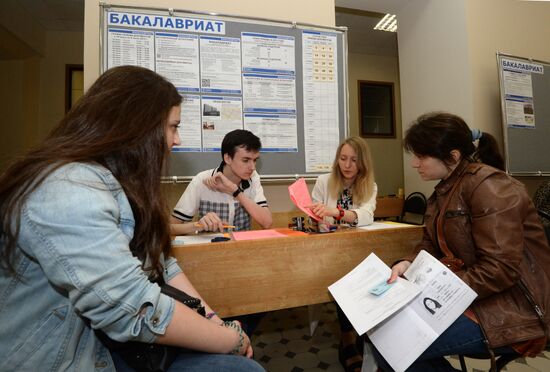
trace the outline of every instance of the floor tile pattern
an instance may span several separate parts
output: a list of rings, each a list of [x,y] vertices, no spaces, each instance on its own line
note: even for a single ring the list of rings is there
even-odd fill
[[[322,305],[319,314],[319,322],[315,332],[311,336],[307,307],[301,307],[269,312],[262,320],[252,336],[255,358],[269,372],[311,372],[315,371],[344,372],[338,360],[338,347],[340,332],[334,302]],[[536,358],[518,359],[507,366],[504,371],[513,372],[550,372],[550,352],[545,352]],[[489,370],[489,360],[465,359],[469,372],[480,372]],[[460,365],[457,357],[448,358],[454,366],[459,369]]]

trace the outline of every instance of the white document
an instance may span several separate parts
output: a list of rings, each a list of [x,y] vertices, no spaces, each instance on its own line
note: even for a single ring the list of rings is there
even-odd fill
[[[204,93],[229,94],[242,94],[241,81],[241,66],[240,39],[236,38],[207,36],[200,36],[200,58],[201,80],[201,90]]]
[[[256,113],[244,113],[244,128],[251,131],[261,139],[262,147],[262,152],[298,152],[297,118],[295,114]]]
[[[295,39],[293,36],[266,34],[245,32],[241,32],[242,48],[242,63],[243,71],[248,72],[253,72],[283,74],[295,74]]]
[[[224,237],[224,233],[211,233],[207,234],[189,235],[177,236],[172,240],[172,245],[181,245],[200,244],[211,243],[212,238],[220,237]]]
[[[202,152],[202,137],[201,114],[201,100],[199,95],[182,95],[183,98],[181,106],[180,122],[180,126],[178,129],[178,133],[180,137],[181,143],[179,146],[173,146],[172,152]]]
[[[510,71],[504,70],[503,75],[505,98],[505,102],[507,125],[511,127],[535,128],[535,121],[533,95],[532,77],[530,72]]]
[[[382,295],[374,295],[368,291],[387,281],[391,274],[391,269],[372,252],[370,255],[349,273],[327,288],[344,312],[357,332],[361,335],[384,320],[407,304],[420,292],[420,287],[414,283],[399,277]]]
[[[242,98],[235,96],[208,96],[202,95],[202,137],[203,151],[219,152],[223,138],[229,132],[236,129],[243,129],[242,108]]]
[[[409,224],[405,224],[391,221],[388,221],[384,222],[374,222],[370,225],[360,226],[356,228],[370,231],[387,229],[404,228],[409,228],[413,227]]]
[[[143,67],[155,71],[155,39],[154,32],[150,31],[145,31],[121,29],[109,29],[108,34],[108,68],[125,65],[131,65]]]
[[[262,112],[285,113],[296,114],[296,101],[295,76],[256,74],[246,73],[242,75],[243,83],[243,99],[244,111],[249,112]]]
[[[170,33],[156,32],[155,38],[156,71],[173,83],[180,92],[196,93],[200,93],[199,75],[199,40],[197,35],[193,35]]]
[[[405,371],[437,338],[444,331],[465,311],[475,298],[478,295],[450,270],[427,252],[421,251],[404,275],[408,280],[421,288],[421,293],[402,309],[377,326],[367,332],[372,342],[390,365],[397,371]]]
[[[335,33],[329,32],[308,31],[304,30],[302,34],[303,88],[304,138],[306,172],[326,172],[331,170],[335,152],[339,144],[339,108],[337,64],[337,37]]]

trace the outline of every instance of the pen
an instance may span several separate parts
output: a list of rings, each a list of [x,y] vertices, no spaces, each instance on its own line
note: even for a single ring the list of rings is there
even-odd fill
[[[236,226],[232,225],[223,224],[223,228],[230,229],[234,229],[235,227]],[[202,226],[199,222],[195,222],[194,225],[196,227],[202,227]]]

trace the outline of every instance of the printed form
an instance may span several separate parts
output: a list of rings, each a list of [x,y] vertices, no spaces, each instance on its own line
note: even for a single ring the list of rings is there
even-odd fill
[[[294,36],[242,32],[242,65],[244,128],[251,131],[260,137],[262,144],[262,152],[298,152],[298,143],[295,62],[295,40]]]
[[[323,172],[330,171],[336,150],[339,143],[339,126],[334,124],[339,122],[339,107],[337,67],[337,38],[335,33],[311,31],[303,31],[302,38],[303,78],[304,131],[306,172]]]
[[[437,338],[445,330],[465,311],[478,295],[450,270],[427,252],[421,251],[403,276],[408,280],[402,279],[393,284],[381,294],[375,295],[371,292],[389,277],[392,270],[381,261],[373,253],[357,267],[329,288],[332,294],[359,334],[366,332],[373,344],[393,368],[397,371],[405,371]]]

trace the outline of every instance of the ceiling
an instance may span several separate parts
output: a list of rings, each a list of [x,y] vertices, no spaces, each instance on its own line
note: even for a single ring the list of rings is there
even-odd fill
[[[17,0],[15,1],[36,20],[44,29],[52,31],[83,31],[84,19],[84,0]]]
[[[383,13],[399,14],[399,13],[411,0],[335,0],[336,7],[341,7],[353,9]]]
[[[348,26],[348,53],[355,53],[397,56],[397,39],[395,33],[373,30],[374,26],[384,14],[371,12],[364,9],[369,3],[374,9],[381,9],[381,4],[386,6],[390,5],[394,7],[403,3],[404,0],[336,0],[336,4],[342,8],[337,8],[336,19],[336,26]],[[84,0],[16,0],[24,10],[30,14],[44,29],[54,31],[83,31],[84,17]],[[354,7],[350,9],[343,7]]]
[[[397,33],[375,30],[374,27],[385,14],[342,8],[336,8],[336,26],[346,26],[348,29],[348,53],[368,54],[390,56],[398,56],[397,39]]]

